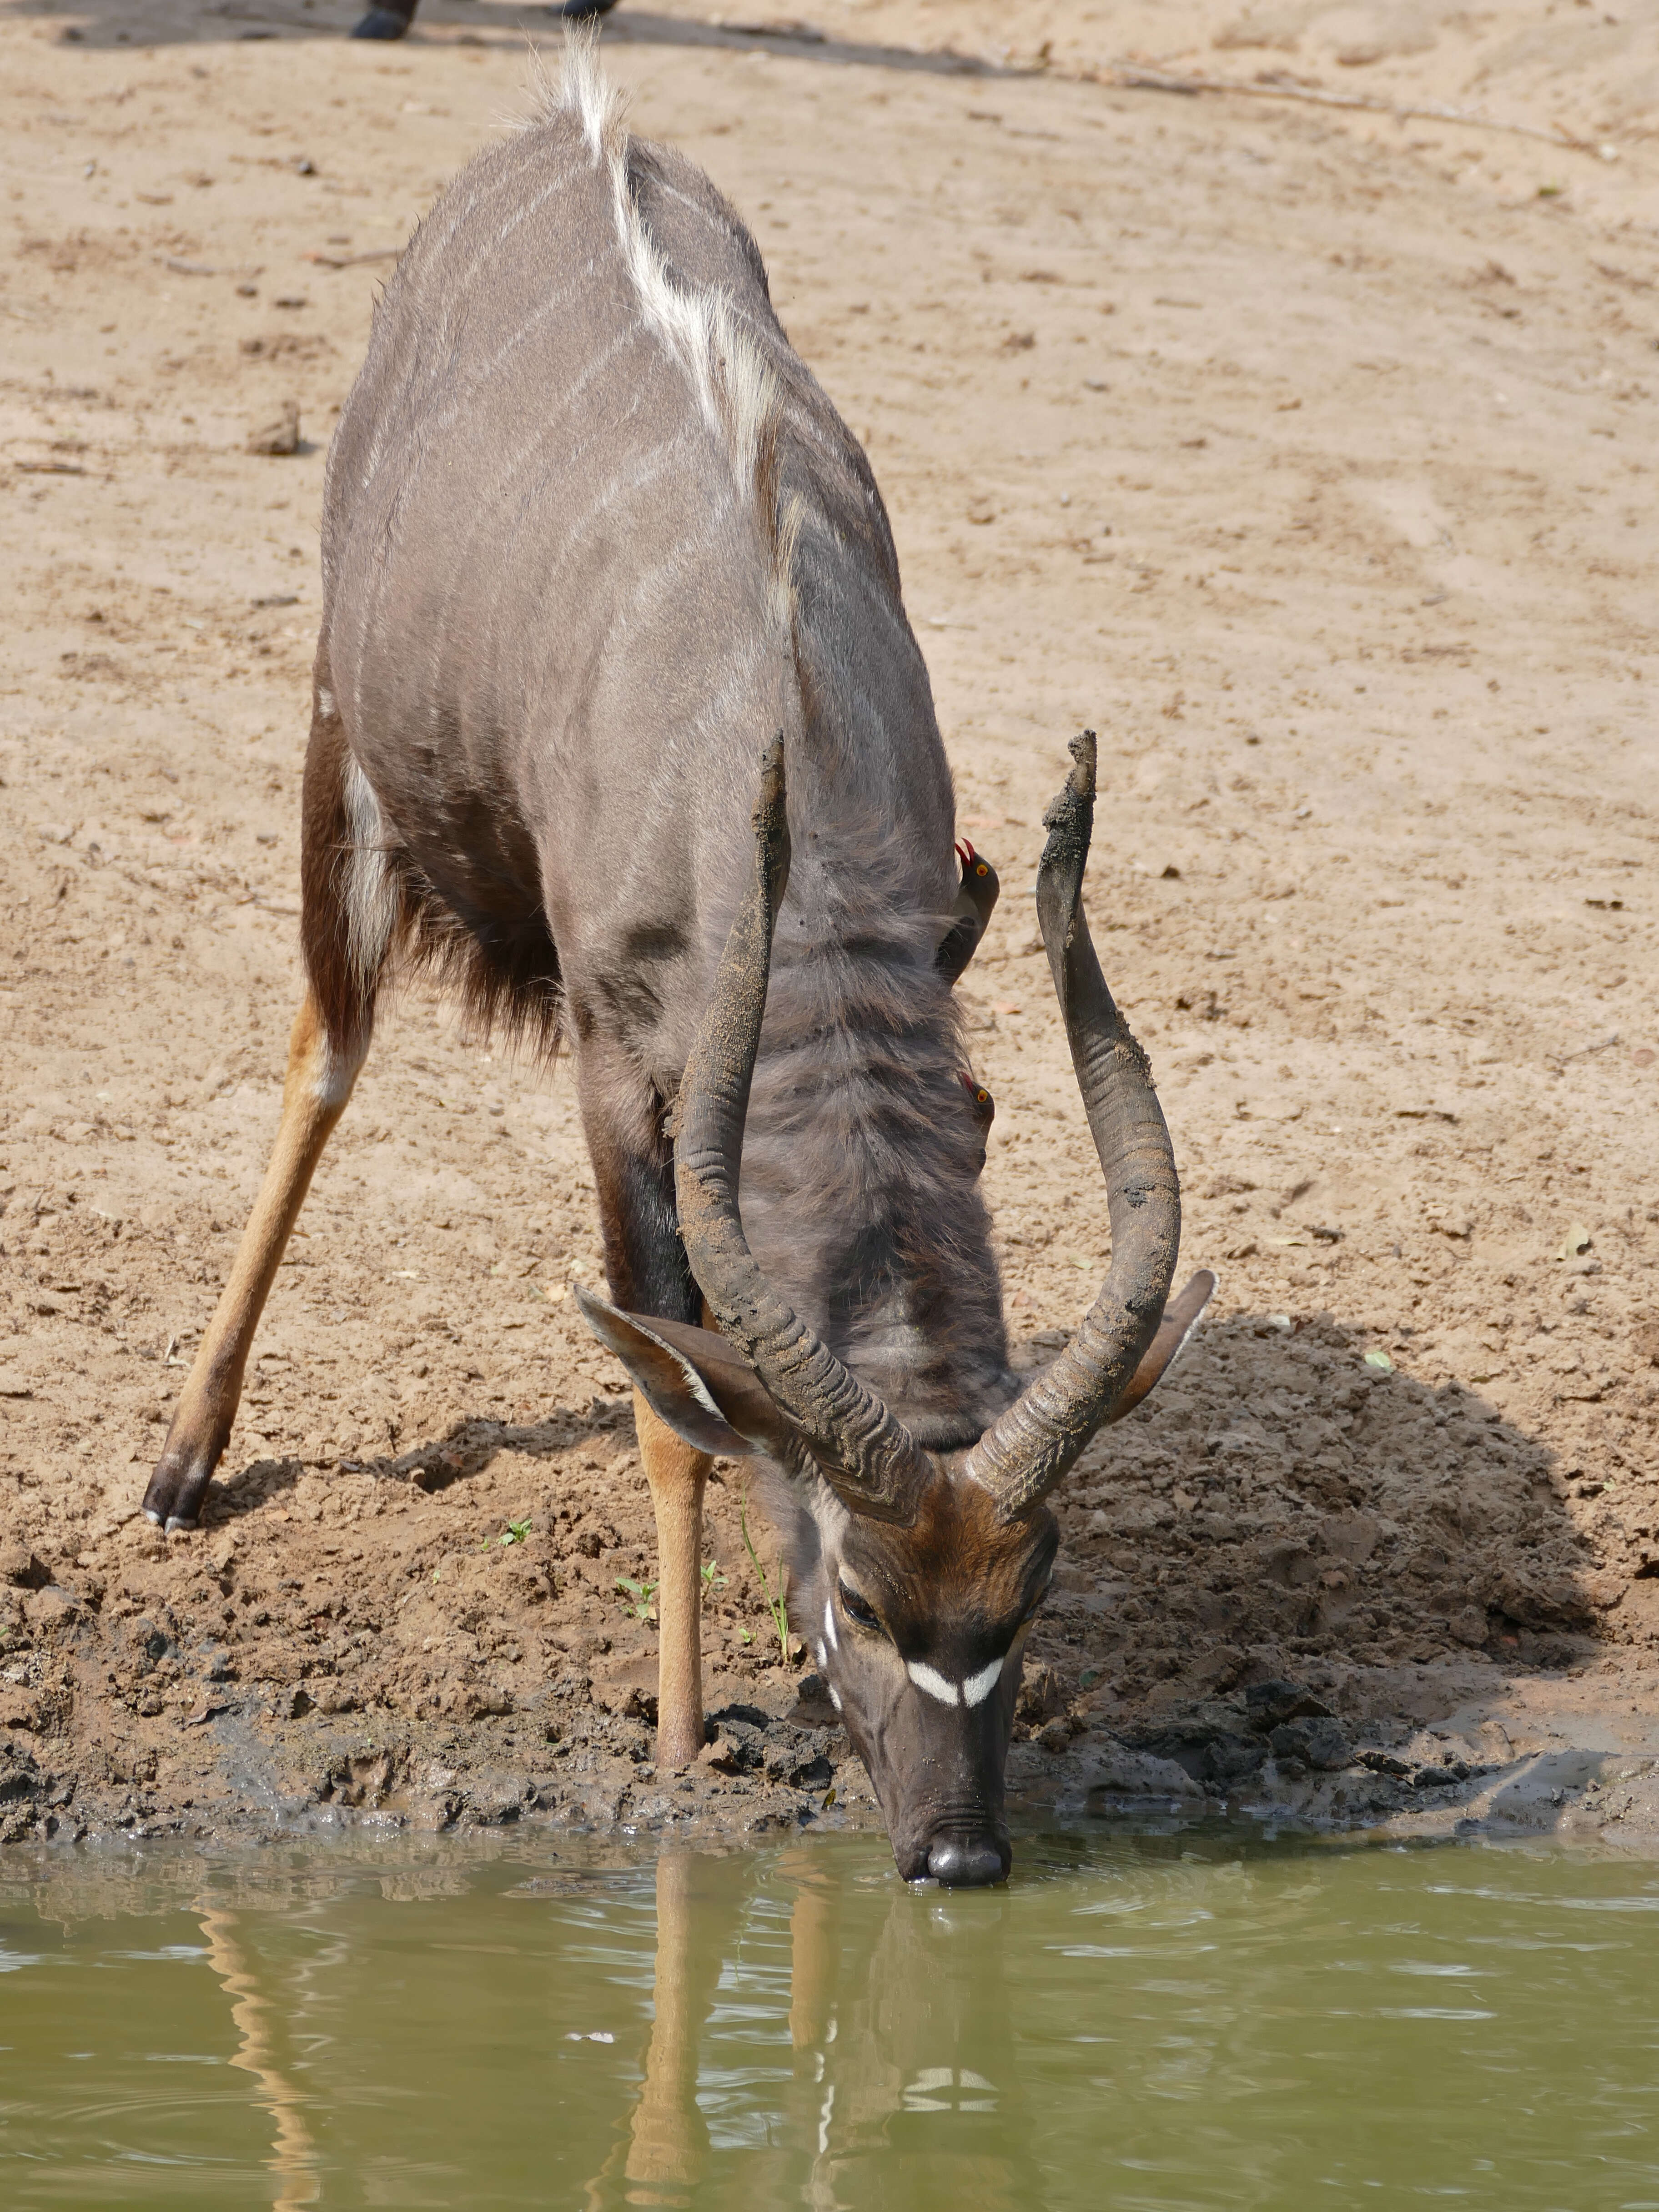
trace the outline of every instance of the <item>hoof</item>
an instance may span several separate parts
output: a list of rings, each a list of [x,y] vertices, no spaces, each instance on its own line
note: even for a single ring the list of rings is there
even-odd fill
[[[396,40],[406,36],[413,19],[413,9],[406,15],[384,7],[375,6],[354,26],[349,35],[354,40]]]
[[[568,21],[583,21],[594,19],[607,14],[617,4],[617,0],[563,0],[563,4],[550,6],[548,10],[550,15]]]
[[[220,1451],[194,1453],[183,1447],[175,1453],[171,1448],[165,1449],[141,1500],[140,1510],[148,1521],[168,1533],[198,1528],[202,1506]]]

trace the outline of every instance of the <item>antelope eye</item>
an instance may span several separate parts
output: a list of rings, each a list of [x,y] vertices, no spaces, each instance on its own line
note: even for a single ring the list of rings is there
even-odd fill
[[[842,1609],[852,1621],[861,1627],[879,1632],[881,1626],[878,1614],[862,1596],[851,1590],[842,1581],[837,1585]]]

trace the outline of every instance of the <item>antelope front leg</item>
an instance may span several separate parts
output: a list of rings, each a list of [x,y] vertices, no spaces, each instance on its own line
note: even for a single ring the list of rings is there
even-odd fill
[[[200,1344],[142,1505],[148,1518],[171,1529],[194,1527],[210,1479],[228,1443],[242,1390],[246,1365],[260,1315],[319,1158],[350,1096],[362,1054],[347,1060],[328,1042],[309,993],[293,1024],[279,1133],[264,1181],[216,1313]]]
[[[676,1436],[635,1390],[634,1406],[642,1461],[653,1504],[658,1537],[658,1585],[656,1595],[659,1627],[659,1670],[657,1763],[663,1769],[682,1769],[696,1760],[705,1741],[700,1632],[702,1508],[705,1486],[713,1459]]]

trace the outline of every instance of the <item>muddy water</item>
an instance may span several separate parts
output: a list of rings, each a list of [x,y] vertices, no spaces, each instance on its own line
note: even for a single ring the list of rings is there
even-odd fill
[[[1270,1844],[1229,1834],[1129,1836],[1091,1831],[1023,1838],[1015,1884],[988,1895],[905,1890],[878,1839],[848,1836],[739,1851],[532,1840],[468,1847],[359,1839],[242,1854],[0,1862],[0,2202],[8,2207],[237,2206],[1045,2208],[1374,2207],[1437,2201],[1546,2212],[1659,2208],[1659,1865],[1539,1849]]]

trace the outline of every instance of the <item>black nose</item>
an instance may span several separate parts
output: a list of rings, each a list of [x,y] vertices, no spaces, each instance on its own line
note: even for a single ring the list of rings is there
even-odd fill
[[[945,1838],[933,1841],[928,1851],[927,1871],[930,1876],[946,1887],[980,1887],[996,1883],[1006,1879],[1012,1855],[992,1838],[982,1837]]]

